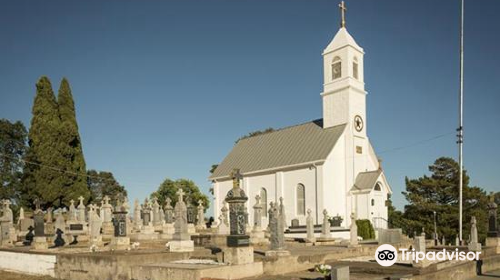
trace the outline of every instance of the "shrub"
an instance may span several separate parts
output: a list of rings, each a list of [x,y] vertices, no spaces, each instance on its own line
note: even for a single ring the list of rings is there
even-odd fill
[[[363,240],[375,239],[375,232],[373,227],[370,221],[366,219],[362,219],[364,220],[356,220],[356,224],[358,229],[358,236],[360,236],[364,239]]]

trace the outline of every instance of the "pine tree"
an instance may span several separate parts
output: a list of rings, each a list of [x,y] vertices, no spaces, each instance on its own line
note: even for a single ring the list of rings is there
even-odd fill
[[[32,206],[35,199],[39,198],[44,206],[57,206],[61,205],[62,192],[61,188],[62,184],[62,179],[60,171],[56,170],[62,165],[64,161],[61,155],[59,145],[59,133],[61,124],[58,112],[58,106],[52,88],[50,81],[47,77],[43,76],[39,80],[36,85],[37,92],[35,98],[32,110],[32,118],[29,133],[29,148],[25,159],[32,164],[26,164],[24,168],[22,200],[24,205]]]
[[[63,178],[63,183],[62,187],[63,193],[63,203],[68,206],[71,199],[77,200],[79,196],[83,196],[87,201],[90,197],[90,192],[87,185],[86,176],[86,166],[76,118],[75,107],[70,87],[66,78],[63,78],[61,82],[58,95],[59,115],[61,121],[60,132],[60,148],[61,154],[64,158],[64,163],[63,167],[66,172],[62,174]]]
[[[441,157],[436,160],[433,165],[429,166],[430,176],[425,175],[416,179],[412,179],[406,178],[406,190],[403,194],[409,203],[405,208],[403,216],[404,222],[408,225],[407,232],[417,231],[418,234],[423,226],[429,238],[433,230],[433,210],[437,215],[437,230],[439,236],[445,236],[447,240],[454,240],[457,235],[459,222],[458,217],[458,197],[459,167],[457,162],[451,158]],[[469,177],[464,169],[463,194],[463,238],[467,240],[470,230],[470,221],[472,216],[476,216],[478,232],[480,240],[484,240],[486,232],[486,212],[484,208],[488,201],[485,191],[478,187],[473,187],[469,186]]]

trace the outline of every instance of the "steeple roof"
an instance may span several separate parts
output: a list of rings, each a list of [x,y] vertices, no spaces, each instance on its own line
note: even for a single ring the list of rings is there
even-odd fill
[[[364,53],[363,48],[362,48],[355,42],[354,38],[350,35],[345,27],[341,27],[333,39],[330,43],[325,49],[323,53],[324,54],[331,52],[346,46],[350,46],[358,50],[359,51]]]

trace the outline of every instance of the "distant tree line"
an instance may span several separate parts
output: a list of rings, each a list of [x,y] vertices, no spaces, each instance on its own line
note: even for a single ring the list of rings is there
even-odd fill
[[[113,198],[119,195],[126,196],[126,189],[118,183],[110,172],[87,171],[75,111],[75,106],[69,83],[65,78],[61,81],[57,98],[54,94],[50,80],[46,77],[41,77],[36,84],[36,93],[32,110],[32,117],[29,132],[19,120],[13,123],[5,119],[0,119],[0,199],[11,199],[16,205],[32,208],[36,199],[40,200],[43,207],[61,207],[68,206],[71,199],[77,201],[80,196],[84,197],[84,203],[100,201],[105,194]]]

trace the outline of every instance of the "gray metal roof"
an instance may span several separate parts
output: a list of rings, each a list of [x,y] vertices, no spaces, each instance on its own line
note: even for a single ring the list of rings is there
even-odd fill
[[[345,124],[329,128],[323,129],[323,123],[321,119],[310,122],[243,139],[239,141],[235,145],[231,151],[219,165],[210,178],[211,179],[224,177],[228,177],[234,168],[239,168],[242,174],[257,171],[283,167],[298,164],[311,162],[325,160],[330,153],[343,132],[346,126]]]
[[[383,170],[379,169],[378,170],[365,172],[361,172],[357,175],[355,183],[353,187],[353,190],[360,190],[362,191],[367,190],[371,190],[375,185]]]

